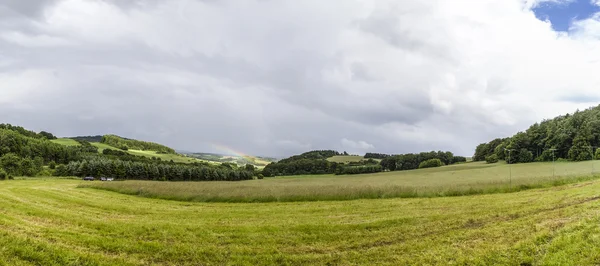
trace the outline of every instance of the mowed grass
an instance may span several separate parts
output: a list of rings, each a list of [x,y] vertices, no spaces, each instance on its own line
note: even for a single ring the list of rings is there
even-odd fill
[[[369,199],[378,198],[399,198],[458,196],[494,193],[512,192],[528,189],[546,187],[600,178],[600,161],[573,163],[536,163],[511,165],[501,164],[469,163],[436,168],[357,175],[348,175],[344,176],[324,175],[282,177],[236,182],[175,182],[129,181],[102,183],[89,183],[85,186],[133,195],[156,198],[185,201],[210,202],[277,202]],[[591,172],[596,169],[599,171],[597,175]]]
[[[78,142],[72,139],[66,138],[58,138],[60,139],[55,139],[50,141],[52,142],[66,146],[78,146],[82,145]]]
[[[84,181],[47,179],[43,180],[20,180],[0,182],[0,265],[449,265],[597,265],[600,261],[600,215],[600,181],[592,181],[563,186],[512,193],[454,197],[402,199],[376,199],[345,201],[268,203],[192,203],[135,197],[101,190],[76,187]]]

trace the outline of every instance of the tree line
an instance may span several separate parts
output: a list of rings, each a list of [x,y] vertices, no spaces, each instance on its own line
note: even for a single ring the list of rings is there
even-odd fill
[[[354,174],[375,173],[383,171],[388,171],[409,170],[427,167],[438,166],[466,162],[466,157],[459,156],[455,156],[450,152],[435,151],[416,154],[389,155],[374,153],[368,153],[368,160],[363,160],[359,162],[351,162],[347,164],[341,163],[331,162],[325,159],[341,154],[339,152],[328,150],[324,151],[313,151],[290,157],[270,164],[265,167],[262,172],[265,177],[292,175],[329,174]],[[383,158],[380,163],[372,158]],[[423,164],[421,163],[433,159],[437,159]]]
[[[169,147],[159,144],[151,142],[135,140],[127,139],[114,135],[106,135],[102,137],[101,142],[102,143],[125,150],[131,149],[149,151],[156,151],[157,153],[172,154],[176,154],[175,150]]]
[[[439,159],[441,165],[447,165],[459,163],[466,162],[466,157],[460,156],[454,156],[452,152],[433,151],[429,152],[422,152],[417,154],[409,153],[410,154],[395,155],[382,159],[381,164],[384,169],[390,171],[409,170],[418,169],[421,164],[426,161],[434,159]]]
[[[81,177],[88,176],[100,177],[102,176],[120,179],[151,180],[170,181],[231,181],[250,180],[254,178],[254,172],[245,169],[236,170],[217,167],[172,164],[164,163],[132,162],[103,158],[97,158],[92,160],[74,161],[66,165],[58,165],[55,172],[55,176],[77,176]]]
[[[577,110],[575,113],[563,115],[534,124],[524,131],[517,133],[511,137],[505,138],[498,138],[486,143],[482,143],[477,146],[473,158],[474,161],[484,161],[487,157],[491,162],[495,159],[507,161],[509,163],[524,163],[536,161],[552,161],[560,158],[575,161],[579,161],[595,159],[600,159],[600,152],[598,148],[600,145],[600,105],[581,111]]]

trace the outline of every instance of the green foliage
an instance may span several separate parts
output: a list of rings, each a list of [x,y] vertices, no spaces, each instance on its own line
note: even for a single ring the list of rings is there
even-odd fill
[[[463,163],[467,162],[467,158],[463,156],[453,156],[453,159],[451,160],[451,164]]]
[[[452,164],[458,162],[466,161],[466,157],[461,157],[455,158],[451,152],[432,151],[430,152],[424,152],[417,154],[410,154],[396,155],[382,159],[380,163],[384,170],[394,171],[405,170],[409,170],[418,169],[420,164],[425,161],[432,159],[439,159],[443,165],[447,165]]]
[[[346,166],[338,167],[337,172],[336,170],[336,175],[347,175],[358,174],[375,173],[382,172],[383,170],[382,166],[377,164],[368,164],[370,165],[352,166]]]
[[[442,161],[440,159],[434,158],[436,159],[431,159],[424,161],[419,164],[419,169],[426,168],[440,167],[444,165]]]
[[[114,160],[103,158],[95,158],[97,159],[70,162],[63,170],[61,165],[57,167],[55,175],[68,176],[77,176],[82,177],[87,176],[100,177],[104,176],[120,179],[161,180],[168,181],[232,181],[249,180],[253,179],[253,173],[245,170],[236,170],[221,168],[170,163],[146,162],[133,162],[118,160]]]
[[[154,151],[159,153],[172,154],[177,153],[173,149],[157,143],[135,140],[127,139],[114,135],[106,135],[102,137],[101,143],[103,143],[114,147],[118,147],[120,149],[125,150],[134,149],[132,150]]]
[[[366,153],[364,157],[366,159],[372,158],[375,159],[383,159],[392,156],[392,155],[383,154],[379,153]]]
[[[592,159],[592,151],[589,142],[584,137],[580,136],[578,136],[573,140],[573,144],[569,150],[568,154],[568,158],[573,161],[581,161],[588,160]]]
[[[69,176],[69,172],[66,166],[62,164],[61,164],[57,166],[52,175],[53,176]]]
[[[77,147],[69,147],[54,143],[44,138],[35,138],[20,134],[16,131],[4,129],[0,129],[0,156],[11,153],[21,158],[31,158],[40,157],[45,162],[54,161],[60,163],[67,163],[72,160],[76,160],[78,157],[78,151]]]
[[[504,149],[513,149],[511,163],[519,163],[532,162],[535,156],[535,161],[551,161],[554,153],[554,159],[562,158],[566,158],[573,161],[580,161],[589,160],[595,157],[591,147],[595,147],[600,146],[600,105],[583,111],[577,111],[572,114],[568,114],[534,124],[524,132],[519,132],[510,138],[502,140],[500,144],[494,149],[494,153],[501,159],[509,161],[508,154]],[[498,143],[497,139],[489,143],[480,144],[476,149],[475,153],[474,160],[480,160],[489,154],[490,147]],[[554,148],[554,152],[550,151]]]
[[[279,161],[280,163],[284,163],[301,160],[303,159],[316,160],[323,160],[334,156],[341,155],[339,152],[331,150],[313,150],[315,151],[310,151],[302,154],[293,156]]]
[[[6,180],[8,178],[8,174],[4,169],[0,168],[0,180]]]
[[[23,127],[18,126],[14,126],[10,124],[0,124],[0,129],[9,130],[10,130],[19,134],[23,136],[32,138],[41,139],[47,139],[49,140],[56,139],[56,137],[48,132],[42,131],[39,133],[24,129]]]
[[[486,163],[497,163],[499,160],[498,156],[495,154],[491,154],[493,155],[486,156],[485,161],[486,159]]]
[[[253,172],[257,169],[256,168],[254,165],[250,164],[246,164],[244,168],[246,171]]]
[[[48,165],[49,169],[50,169],[54,170],[56,167],[56,163],[54,161],[50,161]]]

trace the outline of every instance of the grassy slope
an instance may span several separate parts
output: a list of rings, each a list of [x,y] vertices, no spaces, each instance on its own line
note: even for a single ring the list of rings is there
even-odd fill
[[[52,142],[63,145],[68,146],[80,146],[80,144],[76,141],[72,139],[66,138],[61,138],[59,139],[51,140]]]
[[[94,186],[133,195],[190,201],[251,202],[324,200],[342,200],[368,198],[427,197],[492,193],[506,192],[538,187],[551,186],[557,183],[575,182],[584,179],[591,179],[592,161],[575,163],[556,163],[556,179],[552,175],[553,164],[549,163],[537,163],[513,165],[499,164],[472,163],[425,169],[360,175],[338,176],[328,175],[314,176],[296,176],[237,182],[182,182],[162,183],[142,181],[132,181],[109,183],[95,183]],[[600,172],[600,161],[594,161],[595,168]],[[512,180],[509,175],[509,167],[512,172]]]
[[[421,265],[425,264],[514,265],[529,263],[536,265],[587,265],[600,263],[599,200],[600,182],[596,181],[546,189],[515,193],[428,199],[388,199],[322,202],[239,204],[217,203],[190,203],[140,198],[98,190],[75,188],[82,181],[64,180],[3,181],[0,187],[0,265],[52,265],[137,265],[142,264],[211,265],[285,265],[318,264],[344,265],[355,264]]]

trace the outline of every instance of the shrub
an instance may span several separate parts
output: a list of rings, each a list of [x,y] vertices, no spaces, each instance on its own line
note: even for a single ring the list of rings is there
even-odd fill
[[[56,163],[54,161],[50,161],[48,166],[49,166],[50,169],[54,170],[56,167]]]
[[[443,164],[440,159],[439,159],[435,158],[437,159],[432,159],[424,161],[419,164],[419,169],[423,168],[427,168],[438,167],[443,166]]]
[[[485,159],[487,163],[497,163],[499,160],[497,155],[495,154],[489,156],[488,157],[487,155]]]
[[[0,168],[0,180],[6,180],[8,176],[7,172],[3,169]]]

